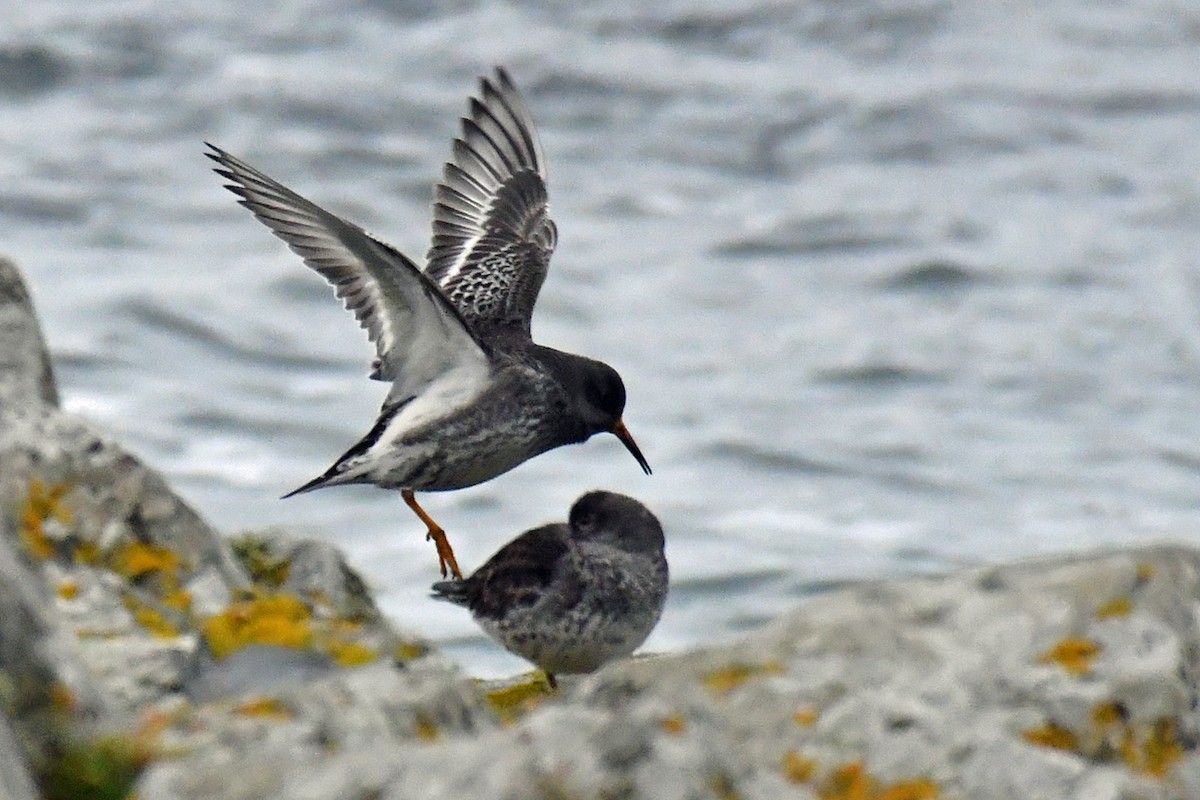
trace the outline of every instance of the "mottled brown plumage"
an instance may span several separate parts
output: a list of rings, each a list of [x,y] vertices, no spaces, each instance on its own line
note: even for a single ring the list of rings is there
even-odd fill
[[[667,591],[668,575],[662,528],[653,514],[635,499],[613,493],[594,490],[576,500],[567,523],[550,524],[527,531],[502,548],[466,580],[434,583],[434,596],[467,607],[483,629],[501,645],[544,669],[552,682],[555,673],[591,672],[610,660],[628,655],[645,640],[660,616]]]

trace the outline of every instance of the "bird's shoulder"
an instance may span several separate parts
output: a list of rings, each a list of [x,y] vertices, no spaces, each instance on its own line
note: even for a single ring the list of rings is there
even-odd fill
[[[554,523],[527,531],[502,548],[469,578],[469,606],[475,615],[498,620],[510,609],[533,604],[570,563],[570,546],[567,525],[560,523]]]

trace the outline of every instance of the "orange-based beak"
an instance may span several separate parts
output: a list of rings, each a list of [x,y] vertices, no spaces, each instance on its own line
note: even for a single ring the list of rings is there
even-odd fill
[[[635,458],[643,470],[647,475],[651,474],[651,469],[647,461],[641,452],[628,429],[621,420],[618,420],[611,431],[622,442]]]

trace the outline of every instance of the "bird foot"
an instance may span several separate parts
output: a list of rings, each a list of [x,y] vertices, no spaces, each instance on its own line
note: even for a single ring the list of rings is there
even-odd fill
[[[439,527],[432,527],[428,530],[426,539],[434,542],[438,557],[440,570],[442,577],[446,577],[448,573],[458,580],[463,578],[452,549],[444,531]]]
[[[434,541],[438,556],[440,573],[443,578],[447,576],[448,572],[457,580],[461,580],[463,577],[444,531],[421,507],[417,502],[412,490],[402,490],[401,494],[406,503],[428,527],[426,539]]]

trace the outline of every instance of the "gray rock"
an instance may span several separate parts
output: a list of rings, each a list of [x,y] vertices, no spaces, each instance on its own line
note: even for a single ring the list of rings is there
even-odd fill
[[[15,264],[10,259],[0,256],[0,409],[11,409],[29,411],[43,405],[57,406],[59,401],[50,361],[30,295]]]
[[[189,699],[196,703],[212,702],[227,698],[275,691],[292,684],[303,684],[329,674],[335,666],[332,657],[325,653],[278,646],[249,645],[218,661],[205,651],[193,664],[184,688]]]
[[[62,738],[64,721],[69,715],[84,723],[97,719],[110,712],[101,688],[86,665],[86,661],[73,633],[53,612],[54,603],[47,588],[16,554],[8,518],[0,517],[0,717],[6,736],[10,729],[16,734],[0,742],[0,768],[4,773],[2,786],[11,785],[15,795],[22,779],[11,763],[15,747],[26,763],[40,765],[46,763]]]
[[[484,685],[463,679],[425,644],[393,628],[378,612],[368,590],[332,547],[269,534],[244,536],[231,547],[171,492],[162,479],[86,423],[55,409],[40,334],[17,273],[8,264],[0,286],[0,479],[0,792],[24,800],[31,794],[29,775],[52,774],[60,744],[84,750],[98,731],[130,742],[124,770],[148,761],[134,788],[142,800],[397,798],[733,798],[898,797],[1192,800],[1200,795],[1200,549],[1162,547],[1007,565],[932,578],[871,583],[824,595],[732,645],[610,664],[593,676],[562,678],[560,692],[546,697],[519,682]]]
[[[396,630],[380,615],[362,581],[331,547],[274,537],[275,558],[286,581],[253,580],[234,548],[172,492],[163,479],[86,421],[58,410],[39,328],[20,276],[10,262],[0,261],[0,541],[0,712],[21,749],[17,756],[41,775],[55,774],[55,758],[90,758],[91,748],[115,746],[126,770],[137,765],[147,747],[143,720],[192,707],[182,690],[196,680],[192,700],[218,717],[233,713],[215,701],[232,693],[278,691],[349,671],[344,666],[374,661],[383,671],[420,670],[426,675],[448,673],[425,642]],[[18,792],[23,775],[3,761],[4,777]],[[292,639],[291,648],[254,646],[280,639]],[[305,669],[280,667],[300,660]]]
[[[237,745],[219,748],[194,740],[173,740],[187,756],[150,766],[138,790],[145,798],[200,798],[230,766],[256,775],[256,788],[239,787],[237,797],[485,797],[764,798],[852,796],[870,783],[877,795],[1001,798],[1194,798],[1197,783],[1195,665],[1199,645],[1200,551],[1165,547],[989,568],[945,577],[869,584],[823,596],[734,645],[613,664],[593,676],[564,681],[561,691],[508,727],[498,726],[473,692],[454,694],[454,680],[438,673],[407,683],[379,665],[343,681],[294,686],[276,696],[295,716],[259,723],[249,740],[232,739],[220,717],[204,716],[206,735]],[[377,704],[361,721],[354,697]],[[313,740],[343,745],[317,752],[303,747]]]
[[[38,413],[0,416],[0,461],[4,466],[0,497],[10,507],[19,507],[27,500],[35,483],[44,487],[61,487],[66,491],[61,499],[71,518],[71,534],[78,536],[78,544],[88,543],[103,551],[110,551],[122,545],[137,543],[170,549],[178,557],[182,581],[187,582],[206,569],[216,569],[229,591],[249,588],[250,581],[220,536],[168,488],[162,477],[79,417],[45,407]]]
[[[0,798],[7,800],[37,800],[38,796],[27,766],[26,755],[20,748],[8,720],[4,714],[0,714]]]

